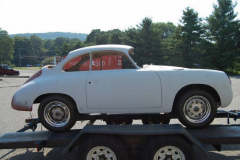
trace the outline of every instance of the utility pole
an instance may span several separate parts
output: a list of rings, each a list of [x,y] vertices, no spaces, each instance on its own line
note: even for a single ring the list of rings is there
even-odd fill
[[[18,48],[19,52],[19,57],[20,67],[21,69],[21,59],[20,54],[20,50]]]

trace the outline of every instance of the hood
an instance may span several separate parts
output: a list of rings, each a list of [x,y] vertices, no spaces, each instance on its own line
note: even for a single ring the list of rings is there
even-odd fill
[[[189,68],[178,67],[174,66],[170,66],[156,65],[143,65],[143,69],[152,70],[186,70]]]
[[[18,72],[20,71],[13,69],[12,68],[13,71]]]

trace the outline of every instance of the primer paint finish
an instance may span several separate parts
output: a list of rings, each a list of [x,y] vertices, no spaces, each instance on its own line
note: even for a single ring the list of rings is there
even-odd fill
[[[43,68],[41,76],[23,85],[15,94],[12,101],[12,107],[17,110],[30,110],[32,105],[37,98],[38,97],[45,94],[62,94],[70,96],[75,102],[79,112],[84,114],[95,113],[150,113],[171,112],[174,100],[177,94],[183,87],[194,84],[201,84],[209,86],[216,90],[221,100],[221,107],[226,107],[231,103],[233,95],[230,81],[225,73],[220,71],[197,69],[190,69],[178,67],[147,65],[143,68],[138,67],[131,58],[128,53],[134,47],[122,45],[101,45],[99,46],[87,47],[70,52],[68,56],[65,59],[52,69]],[[94,52],[95,51],[118,51],[122,52],[131,60],[137,69],[125,69],[89,71],[65,72],[62,69],[68,61],[82,54]]]

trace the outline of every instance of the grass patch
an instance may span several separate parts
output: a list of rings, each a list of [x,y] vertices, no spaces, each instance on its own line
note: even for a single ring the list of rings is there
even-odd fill
[[[42,68],[43,67],[20,67],[22,68],[18,67],[16,67],[12,69],[19,70],[38,70]]]

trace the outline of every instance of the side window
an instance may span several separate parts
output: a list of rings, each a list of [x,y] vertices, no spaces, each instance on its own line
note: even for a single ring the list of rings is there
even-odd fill
[[[89,71],[89,64],[90,56],[89,54],[85,54],[80,56],[79,56],[73,59],[72,59],[65,64],[63,68],[64,71],[66,72],[81,71]]]
[[[126,57],[125,56],[123,53],[119,52],[98,52],[94,53],[93,52],[92,66],[92,70],[107,70],[124,69],[131,69],[135,68],[131,61]]]

